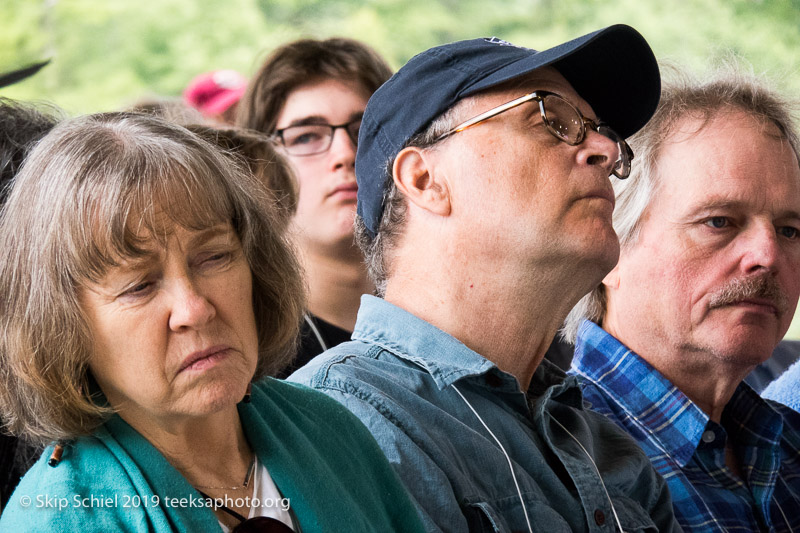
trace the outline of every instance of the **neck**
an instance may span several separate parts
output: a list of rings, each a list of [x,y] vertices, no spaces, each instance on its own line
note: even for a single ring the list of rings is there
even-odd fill
[[[470,348],[517,378],[522,391],[527,390],[533,375],[569,310],[588,289],[582,290],[570,271],[562,265],[528,264],[523,267],[495,254],[478,259],[479,253],[473,254],[460,249],[448,258],[446,246],[422,246],[404,257],[401,252],[394,257],[385,299],[450,334]]]
[[[174,467],[194,486],[236,486],[242,483],[253,457],[253,453],[245,437],[236,406],[201,418],[193,417],[189,419],[172,419],[156,423],[130,420],[121,412],[123,418],[161,452]]]
[[[723,357],[718,357],[708,351],[673,344],[656,334],[634,335],[634,328],[625,320],[618,316],[612,300],[609,304],[607,313],[603,322],[603,328],[644,359],[702,410],[711,420],[720,423],[723,410],[730,400],[738,386],[752,369],[752,365],[737,365]]]
[[[310,312],[328,322],[351,332],[354,328],[361,295],[374,293],[374,287],[367,275],[363,257],[353,242],[345,242],[335,250],[328,248],[322,249],[311,246],[301,246],[301,256],[309,289],[308,308]]]
[[[658,354],[646,360],[715,422],[721,423],[722,412],[729,402],[737,388],[749,371],[743,373],[726,367],[724,363],[714,359],[702,361],[697,361],[697,354],[692,352],[669,355]]]

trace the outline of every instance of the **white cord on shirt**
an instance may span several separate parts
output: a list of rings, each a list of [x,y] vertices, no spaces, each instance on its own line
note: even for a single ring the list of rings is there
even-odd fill
[[[514,470],[513,465],[509,456],[499,440],[486,424],[477,412],[453,383],[452,387],[458,394],[477,418],[486,430],[492,437],[500,449],[507,460],[518,495],[527,524],[529,533],[532,533],[532,527],[521,492]]]
[[[547,413],[553,421],[565,431],[579,446],[591,463],[595,470],[611,507],[612,512],[617,526],[621,533],[625,533],[617,514],[612,500],[611,499],[598,468],[591,456],[579,440],[564,426],[551,414]]]
[[[304,319],[311,329],[320,345],[323,351],[326,351],[328,348],[319,330],[310,317],[308,313],[304,314]]]
[[[490,429],[474,408],[453,383],[453,388],[477,418],[481,424],[492,437],[500,449],[507,460],[523,511],[527,524],[529,532],[532,533],[532,528],[527,511],[515,473],[512,462],[504,447],[497,437]],[[553,421],[557,423],[579,446],[586,455],[595,470],[610,506],[617,526],[621,533],[625,533],[617,514],[616,510],[608,492],[598,468],[591,456],[579,440],[551,414],[547,413]]]

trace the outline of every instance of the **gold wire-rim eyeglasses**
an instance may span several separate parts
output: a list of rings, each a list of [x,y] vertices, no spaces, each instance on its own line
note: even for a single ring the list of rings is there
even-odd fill
[[[537,101],[543,123],[549,132],[560,141],[572,146],[578,145],[585,140],[587,127],[608,138],[618,145],[618,158],[611,173],[621,180],[627,178],[630,173],[631,161],[634,155],[632,150],[625,140],[611,128],[601,121],[586,117],[571,103],[560,95],[547,91],[534,91],[489,110],[469,119],[436,138],[434,142],[438,142],[450,136],[463,131],[513,108],[530,101]],[[571,122],[561,117],[551,117],[545,104],[546,101],[555,102],[562,106],[566,106],[573,114]],[[570,124],[577,128],[573,135],[569,135]]]

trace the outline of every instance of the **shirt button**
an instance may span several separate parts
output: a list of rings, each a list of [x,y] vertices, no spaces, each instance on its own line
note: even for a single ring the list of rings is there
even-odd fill
[[[598,526],[603,526],[606,520],[605,514],[599,509],[598,509],[594,511],[594,517],[595,521]]]
[[[716,437],[715,433],[711,430],[708,430],[703,433],[702,438],[703,442],[708,443],[710,443],[714,441]]]

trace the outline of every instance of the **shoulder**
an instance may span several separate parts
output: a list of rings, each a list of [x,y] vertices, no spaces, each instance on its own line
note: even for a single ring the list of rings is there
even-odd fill
[[[292,424],[307,426],[312,429],[320,424],[327,426],[333,424],[342,424],[348,426],[361,425],[358,421],[343,405],[322,392],[303,384],[271,378],[267,378],[254,385],[253,403],[260,414],[270,413],[270,416],[290,420]]]
[[[317,388],[329,383],[341,375],[347,376],[364,364],[357,359],[363,357],[374,361],[379,359],[383,350],[378,346],[360,341],[349,341],[327,350],[296,371],[287,380]]]
[[[783,441],[790,444],[793,449],[800,449],[800,413],[794,408],[783,403],[771,399],[765,398],[764,400],[773,410],[779,414],[782,420],[782,429],[781,433]]]
[[[377,345],[353,341],[339,346],[325,353],[307,367],[291,376],[290,380],[300,382],[326,395],[342,405],[362,422],[391,460],[396,459],[393,454],[417,453],[407,451],[433,442],[431,434],[439,434],[434,421],[446,410],[440,389],[432,375],[422,366]],[[396,452],[401,447],[404,452]]]
[[[331,396],[341,402],[343,397],[356,399],[366,402],[381,402],[390,397],[396,397],[399,393],[405,397],[412,393],[418,393],[429,387],[430,375],[423,367],[416,364],[405,357],[400,357],[378,345],[357,341],[351,341],[340,345],[327,351],[288,378],[292,382],[302,384]]]
[[[800,362],[796,362],[768,386],[762,393],[762,397],[775,401],[788,406],[795,410],[800,410],[800,379]]]
[[[281,371],[277,377],[283,379],[299,368],[307,364],[320,354],[328,347],[332,347],[350,340],[352,332],[339,327],[324,320],[308,312],[302,322],[298,339],[299,343],[297,354],[294,360],[288,367]]]
[[[599,385],[582,374],[577,374],[570,370],[570,375],[575,375],[579,384],[583,398],[584,407],[611,419],[615,419],[619,408],[618,403]]]
[[[137,513],[125,513],[122,504],[126,496],[129,500],[136,493],[123,467],[107,447],[97,437],[83,437],[66,447],[61,461],[54,467],[47,465],[53,446],[46,448],[41,457],[21,480],[2,516],[1,529],[11,531],[108,531],[113,530],[146,531],[148,527],[144,515]]]
[[[381,524],[374,530],[420,531],[415,511],[402,484],[373,436],[362,421],[341,404],[324,394],[300,384],[268,378],[254,385],[251,408],[245,408],[243,420],[255,449],[261,446],[274,479],[288,493],[299,489],[306,504],[314,502],[314,519],[329,520],[339,525],[331,530],[342,530],[342,521],[353,520],[348,525],[358,529],[358,524]],[[307,474],[310,467],[316,475],[309,480]]]
[[[371,454],[383,455],[378,449],[375,439],[365,425],[364,414],[329,391],[318,391],[301,384],[268,378],[255,385],[251,413],[247,420],[249,424],[264,424],[275,432],[280,434],[282,439],[295,439],[299,442],[310,439],[314,441],[324,442],[323,448],[340,448],[360,449]]]

